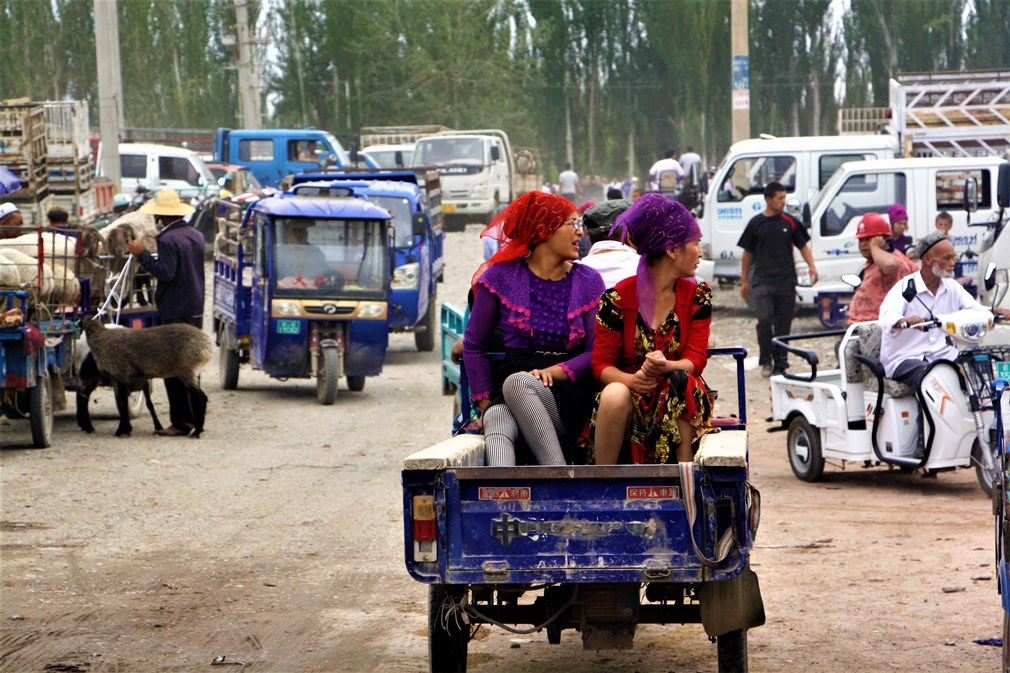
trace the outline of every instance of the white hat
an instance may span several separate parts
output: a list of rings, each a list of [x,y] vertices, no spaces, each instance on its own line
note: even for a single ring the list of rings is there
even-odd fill
[[[177,192],[172,189],[163,189],[158,192],[153,201],[150,201],[139,208],[140,212],[154,215],[183,217],[193,213],[196,209],[188,204],[182,203]]]
[[[11,214],[16,212],[20,212],[18,207],[14,203],[8,202],[0,204],[0,219],[1,219]]]

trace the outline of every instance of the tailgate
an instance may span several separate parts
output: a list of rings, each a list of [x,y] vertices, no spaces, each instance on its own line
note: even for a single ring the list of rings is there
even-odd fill
[[[468,583],[701,581],[732,578],[744,568],[751,540],[746,518],[749,490],[744,467],[698,467],[694,473],[697,514],[693,538],[704,555],[713,559],[716,540],[730,529],[733,542],[725,560],[706,568],[693,548],[677,465],[621,465],[617,466],[520,467],[512,468],[463,467],[442,471],[434,494],[438,529],[438,564],[417,564],[415,577],[437,569],[436,576],[425,580],[459,584]]]

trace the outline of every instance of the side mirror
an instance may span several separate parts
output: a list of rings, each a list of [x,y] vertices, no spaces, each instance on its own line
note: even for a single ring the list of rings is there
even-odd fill
[[[983,277],[983,282],[986,292],[991,291],[996,284],[996,272],[997,268],[995,263],[991,262],[986,267]]]
[[[353,164],[357,164],[361,161],[357,145],[356,143],[351,143],[350,147],[349,154],[350,159]]]
[[[914,278],[909,278],[908,282],[902,292],[902,295],[906,302],[910,302],[916,297],[917,293],[916,287],[915,283]]]
[[[963,206],[965,211],[969,213],[976,212],[978,208],[978,182],[974,177],[970,177],[965,180],[963,191]]]
[[[1010,208],[1010,163],[1004,162],[998,167],[997,188],[997,203],[1002,208]]]
[[[417,236],[424,236],[427,232],[427,220],[423,214],[415,214],[413,221],[413,234]]]
[[[403,168],[404,166],[403,153],[400,149],[394,152],[394,160],[396,168]]]
[[[842,275],[841,278],[842,281],[854,289],[858,288],[861,284],[862,280],[858,274],[847,273]]]
[[[800,215],[801,206],[800,199],[794,197],[787,200],[786,205],[786,211],[795,217]]]
[[[802,212],[802,222],[805,228],[810,232],[812,224],[811,219],[811,211],[810,206],[808,202],[803,205]]]
[[[491,161],[497,161],[501,159],[500,147],[494,144],[491,148]]]

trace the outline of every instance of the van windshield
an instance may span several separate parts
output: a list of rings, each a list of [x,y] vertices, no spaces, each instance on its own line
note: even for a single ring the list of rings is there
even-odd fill
[[[415,153],[411,165],[460,165],[481,166],[485,163],[483,147],[483,141],[478,138],[457,138],[430,138],[419,141],[415,147]]]

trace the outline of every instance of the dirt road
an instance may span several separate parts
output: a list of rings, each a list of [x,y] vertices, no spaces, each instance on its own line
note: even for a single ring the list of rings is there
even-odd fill
[[[244,661],[251,670],[278,672],[342,671],[414,673],[427,670],[426,591],[403,570],[400,463],[407,454],[447,436],[452,401],[439,395],[438,355],[415,353],[412,336],[396,335],[382,376],[354,394],[342,385],[334,407],[319,406],[310,381],[275,381],[242,368],[238,392],[221,391],[214,362],[202,379],[211,404],[202,440],[153,438],[149,419],[138,419],[131,439],[116,439],[111,390],[97,395],[95,436],[79,432],[70,412],[59,414],[52,449],[30,450],[26,423],[10,422],[0,435],[0,671],[106,672],[236,670],[238,666],[210,666],[220,654]],[[768,624],[750,633],[751,672],[995,671],[1000,649],[972,643],[999,635],[1000,611],[995,579],[991,508],[970,470],[932,478],[829,465],[823,483],[800,483],[789,470],[782,433],[766,434],[767,382],[752,369],[748,382],[752,478],[764,494],[763,518],[753,559],[762,584]],[[631,652],[582,652],[578,633],[564,632],[561,645],[549,646],[544,635],[513,637],[499,629],[481,631],[470,647],[469,667],[474,673],[715,671],[715,649],[698,626],[641,626]],[[448,236],[449,271],[440,299],[460,303],[480,253],[476,227]],[[753,322],[732,289],[718,292],[715,334],[720,344],[754,345]],[[158,383],[157,410],[167,419],[167,401]],[[816,320],[804,313],[795,331],[815,328]]]

